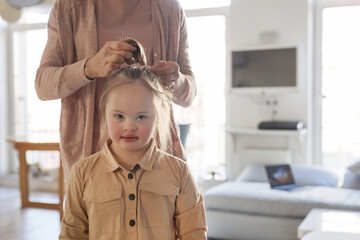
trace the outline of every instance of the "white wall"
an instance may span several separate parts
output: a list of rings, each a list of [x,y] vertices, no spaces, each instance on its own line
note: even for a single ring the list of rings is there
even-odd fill
[[[311,64],[312,58],[310,50],[312,46],[312,26],[312,2],[305,0],[233,0],[231,5],[229,27],[229,52],[228,56],[230,62],[231,51],[251,46],[262,47],[268,47],[269,44],[273,46],[298,46],[298,73],[299,91],[295,93],[279,94],[263,97],[259,96],[250,96],[228,90],[227,97],[227,127],[257,128],[259,122],[266,120],[271,120],[271,116],[270,112],[274,109],[277,111],[275,120],[301,120],[311,128],[311,103],[311,87],[312,75]],[[235,154],[231,154],[231,148],[241,148],[238,146],[230,146],[229,141],[227,137],[227,153],[227,172],[231,179],[236,173],[231,172],[232,166],[238,161],[239,156]],[[266,43],[260,39],[260,34],[265,32],[272,32],[276,33],[277,37],[273,42]],[[300,163],[310,162],[308,155],[310,143],[308,134],[306,147],[301,159],[295,159],[294,161]],[[265,104],[267,100],[271,101],[276,100],[278,105],[271,107]],[[228,64],[228,83],[230,80],[230,64]],[[281,139],[279,147],[286,147],[285,144]],[[261,143],[261,135],[258,140]],[[240,144],[238,140],[235,144]]]

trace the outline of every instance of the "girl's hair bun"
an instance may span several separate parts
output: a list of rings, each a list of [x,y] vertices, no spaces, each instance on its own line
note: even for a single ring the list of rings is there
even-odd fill
[[[136,49],[133,53],[133,57],[130,59],[126,59],[125,62],[129,65],[133,65],[137,63],[138,63],[141,65],[146,65],[147,63],[145,52],[144,48],[141,43],[134,39],[125,39],[121,41],[128,43],[136,48]]]

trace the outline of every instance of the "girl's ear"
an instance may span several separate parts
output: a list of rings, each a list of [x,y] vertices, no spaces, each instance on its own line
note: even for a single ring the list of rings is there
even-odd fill
[[[134,39],[126,39],[122,41],[125,42],[135,47],[136,49],[133,53],[133,58],[129,59],[126,59],[125,62],[130,65],[135,64],[133,63],[138,63],[141,65],[146,65],[147,62],[144,48],[141,43]]]

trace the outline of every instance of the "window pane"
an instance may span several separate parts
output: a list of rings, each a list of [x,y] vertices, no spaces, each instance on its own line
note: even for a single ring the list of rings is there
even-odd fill
[[[31,137],[35,137],[38,139],[58,139],[59,124],[60,104],[60,100],[48,101],[40,101],[37,96],[34,86],[36,71],[39,65],[41,56],[47,39],[47,33],[46,29],[42,29],[38,30],[33,30],[14,32],[14,74],[15,108],[15,136]]]
[[[13,57],[14,61],[14,84],[15,128],[15,137],[20,138],[24,138],[28,140],[41,141],[58,141],[59,137],[60,100],[48,101],[40,101],[37,96],[34,86],[36,71],[39,66],[41,56],[47,40],[47,29],[39,29],[37,30],[15,31],[13,35],[14,53]],[[27,160],[30,165],[38,166],[43,170],[55,168],[59,167],[59,160],[58,152],[47,152],[29,151],[27,154]]]
[[[356,103],[360,102],[360,64],[359,60],[360,50],[360,34],[357,30],[360,19],[360,6],[352,6],[350,7],[344,7],[328,8],[323,11],[322,76],[322,93],[325,97],[322,103],[322,141],[323,161],[325,165],[329,165],[337,167],[345,167],[355,160],[360,158],[360,129],[359,125],[360,117],[360,106]]]
[[[224,146],[225,102],[225,65],[226,55],[225,32],[225,16],[205,16],[203,17],[193,17],[187,19],[189,42],[189,51],[191,62],[196,79],[197,87],[197,95],[193,105],[189,108],[182,108],[176,107],[175,112],[175,117],[179,123],[190,123],[190,130],[185,147],[189,165],[196,176],[203,176],[214,170],[219,171],[220,174],[224,175],[223,170],[219,170],[219,166],[224,164],[225,159]]]

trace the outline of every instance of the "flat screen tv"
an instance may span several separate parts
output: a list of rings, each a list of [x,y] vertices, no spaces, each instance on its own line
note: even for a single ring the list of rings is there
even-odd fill
[[[243,50],[233,51],[232,54],[232,88],[243,91],[255,93],[255,92],[263,94],[280,92],[293,91],[297,91],[297,51],[296,47],[287,47],[285,48],[279,48]]]

